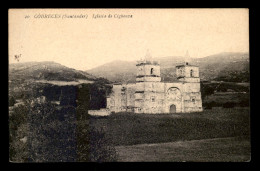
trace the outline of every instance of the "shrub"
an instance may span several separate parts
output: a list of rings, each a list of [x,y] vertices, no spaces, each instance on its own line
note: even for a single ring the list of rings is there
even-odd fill
[[[225,108],[232,108],[236,105],[235,104],[234,102],[226,102],[228,103],[224,103],[223,106]]]
[[[205,108],[206,109],[212,109],[212,107],[217,107],[218,105],[219,104],[214,101],[210,101],[212,102],[203,103],[203,105]]]
[[[89,120],[77,120],[76,111],[73,107],[68,107],[57,110],[54,105],[47,103],[42,104],[37,104],[31,107],[27,106],[19,107],[20,110],[14,110],[14,112],[9,120],[10,128],[10,160],[18,162],[58,162],[93,161],[101,162],[106,161],[114,161],[116,156],[115,148],[109,145],[109,141],[105,136],[104,132],[93,129],[86,124]],[[20,139],[24,137],[28,138],[26,142],[22,142]]]
[[[249,100],[245,99],[245,100],[240,101],[239,106],[242,107],[249,107],[250,106],[249,102],[250,104]]]
[[[111,145],[110,141],[105,135],[104,131],[101,130],[101,131],[94,129],[90,127],[85,127],[83,128],[79,126],[78,128],[77,135],[77,161],[86,162],[90,161],[93,162],[107,162],[116,161],[117,156],[116,153],[114,146]]]
[[[14,106],[15,102],[16,102],[13,96],[9,98],[9,106]]]

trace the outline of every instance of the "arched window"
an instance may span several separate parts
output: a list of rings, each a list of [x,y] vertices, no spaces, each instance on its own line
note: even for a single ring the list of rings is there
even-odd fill
[[[123,96],[126,92],[126,88],[124,87],[122,87],[121,92],[121,93]]]
[[[194,74],[192,69],[191,71],[190,69],[190,77],[193,77],[193,73]]]
[[[154,69],[152,67],[151,70],[150,74],[153,75],[153,73]]]

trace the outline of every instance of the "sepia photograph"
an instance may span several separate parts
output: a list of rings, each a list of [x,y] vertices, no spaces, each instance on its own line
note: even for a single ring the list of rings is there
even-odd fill
[[[251,162],[250,98],[249,21],[249,8],[171,8],[115,9],[111,8],[53,9],[49,8],[29,9],[14,9],[10,8],[8,12],[8,110],[9,142],[9,162],[16,163],[83,162],[245,162]]]

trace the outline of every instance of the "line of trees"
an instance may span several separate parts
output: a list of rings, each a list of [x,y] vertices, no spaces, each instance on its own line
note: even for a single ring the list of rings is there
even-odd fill
[[[113,145],[110,144],[103,130],[97,130],[91,127],[90,122],[91,118],[88,114],[88,109],[98,109],[106,106],[106,93],[111,93],[111,87],[103,84],[84,84],[80,86],[57,86],[49,85],[39,86],[38,90],[34,90],[30,94],[22,95],[24,104],[13,108],[12,112],[9,116],[9,128],[10,132],[9,137],[9,157],[10,161],[19,162],[53,162],[98,161],[96,162],[112,161],[116,161],[116,152]],[[33,106],[32,103],[38,96],[45,96],[47,100],[46,102],[42,103],[35,102]],[[13,106],[16,100],[15,97],[9,96],[9,106]],[[60,99],[60,108],[50,102],[59,100]]]

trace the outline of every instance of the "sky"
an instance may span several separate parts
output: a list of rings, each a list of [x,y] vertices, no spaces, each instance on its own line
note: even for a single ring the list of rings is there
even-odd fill
[[[249,52],[249,9],[228,9],[223,9],[9,9],[8,27],[9,63],[37,61],[53,61],[71,68],[82,70],[87,70],[115,60],[134,61],[145,57],[148,49],[152,57],[185,56],[187,50],[192,58],[198,58],[225,52]],[[99,19],[92,16],[100,15]],[[18,55],[19,61],[14,57]],[[125,16],[120,18],[121,14]],[[67,18],[71,16],[75,18]]]

